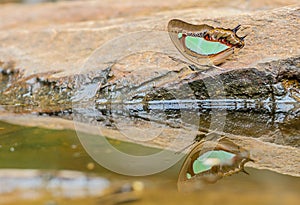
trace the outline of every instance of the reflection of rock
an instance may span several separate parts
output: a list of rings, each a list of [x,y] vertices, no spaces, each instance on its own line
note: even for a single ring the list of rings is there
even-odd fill
[[[0,171],[0,195],[1,199],[4,198],[2,202],[12,202],[16,200],[31,200],[48,199],[49,195],[56,201],[82,199],[91,198],[99,201],[102,205],[118,204],[140,200],[144,187],[143,182],[139,181],[124,183],[111,182],[105,178],[97,176],[89,176],[81,172],[61,170],[57,171],[20,170],[5,169]]]
[[[0,171],[0,193],[1,199],[3,196],[7,200],[15,201],[17,199],[24,200],[28,199],[37,200],[44,197],[48,195],[55,197],[57,199],[74,199],[92,197],[98,197],[105,190],[110,186],[110,182],[106,179],[101,177],[92,176],[88,176],[84,173],[72,171],[49,171],[27,170],[8,170],[4,169]],[[10,200],[10,195],[14,197]]]
[[[99,199],[99,204],[108,205],[128,203],[140,200],[144,187],[144,186],[143,182],[139,181],[135,181],[130,183],[126,183],[119,185],[112,186],[106,189],[103,193]]]

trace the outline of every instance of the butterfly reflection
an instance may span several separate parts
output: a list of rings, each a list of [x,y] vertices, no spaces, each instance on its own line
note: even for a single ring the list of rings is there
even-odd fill
[[[215,142],[213,141],[200,142],[190,151],[183,164],[180,171],[177,184],[179,191],[189,191],[197,189],[201,189],[205,184],[210,183],[215,183],[220,179],[224,177],[229,176],[236,173],[241,172],[248,174],[244,169],[244,164],[250,161],[254,162],[250,157],[250,153],[245,149],[239,146],[228,139],[228,138],[224,137]]]

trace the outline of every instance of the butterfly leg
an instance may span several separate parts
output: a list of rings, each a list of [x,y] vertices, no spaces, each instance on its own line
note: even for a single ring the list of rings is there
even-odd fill
[[[215,65],[214,65],[212,62],[210,66],[214,68],[214,69],[221,70],[221,71],[225,70],[225,69],[219,66]]]
[[[208,64],[199,64],[197,63],[193,64],[188,62],[172,56],[169,56],[169,58],[176,62],[182,63],[188,65],[189,68],[193,71],[203,71],[215,68],[215,67],[212,63],[208,62],[206,63]]]

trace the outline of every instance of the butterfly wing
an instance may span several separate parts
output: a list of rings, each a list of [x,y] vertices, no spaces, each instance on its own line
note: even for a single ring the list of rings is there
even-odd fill
[[[207,65],[209,62],[209,58],[208,60],[207,56],[196,55],[190,52],[189,51],[186,47],[186,42],[185,44],[186,39],[184,36],[189,34],[194,33],[195,35],[202,36],[208,31],[214,28],[205,24],[201,25],[193,25],[177,19],[172,19],[168,24],[168,30],[170,38],[175,46],[182,55],[190,61],[199,65]],[[191,39],[188,39],[188,43],[192,45],[196,43]],[[196,46],[197,48],[197,45],[193,45]]]
[[[230,55],[234,53],[234,49],[233,45],[227,44],[218,39],[219,38],[228,38],[228,36],[235,36],[235,34],[232,30],[216,28],[205,24],[199,25],[193,25],[177,19],[174,19],[169,22],[168,27],[169,36],[177,49],[179,50],[182,55],[192,62],[198,65],[210,65],[208,64],[218,65],[224,62]],[[213,37],[211,39],[206,37]],[[215,37],[218,37],[216,40]]]
[[[234,47],[230,47],[232,48],[226,49],[226,50],[222,52],[217,55],[210,56],[210,60],[214,65],[218,65],[223,63],[228,57],[234,53],[235,48]]]
[[[202,142],[198,143],[190,152],[186,158],[184,162],[180,171],[177,184],[180,191],[188,191],[203,187],[206,183],[215,183],[224,176],[228,176],[241,171],[245,172],[244,169],[244,164],[249,161],[254,161],[250,157],[249,152],[226,138],[222,138],[215,142],[210,141]]]
[[[218,143],[209,141],[205,142],[201,141],[192,149],[186,158],[183,164],[182,165],[179,175],[177,183],[178,191],[183,192],[187,192],[192,191],[196,189],[202,188],[205,184],[204,180],[203,182],[202,174],[196,175],[194,173],[195,171],[195,166],[199,166],[198,165],[194,163],[201,154],[214,149],[217,145],[217,144]],[[216,182],[219,178],[219,176],[215,175],[211,175],[211,182]],[[199,168],[197,167],[196,167],[197,170]]]

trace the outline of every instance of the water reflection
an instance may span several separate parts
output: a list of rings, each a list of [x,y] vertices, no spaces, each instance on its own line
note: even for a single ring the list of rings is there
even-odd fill
[[[299,135],[300,131],[298,126],[300,117],[300,103],[290,99],[280,100],[273,102],[268,100],[262,101],[242,99],[234,99],[230,100],[226,99],[212,100],[174,100],[150,101],[145,104],[137,101],[119,102],[105,102],[103,103],[99,101],[94,110],[93,115],[97,112],[98,116],[93,116],[87,112],[84,112],[85,109],[79,111],[75,109],[74,110],[78,120],[82,119],[83,123],[87,121],[106,126],[119,126],[121,119],[126,119],[122,129],[125,129],[129,121],[133,123],[139,121],[154,122],[158,124],[176,128],[181,127],[188,127],[193,126],[201,131],[210,129],[213,122],[216,127],[222,128],[225,133],[257,138],[263,138],[263,141],[273,142],[278,144],[296,147],[300,147]]]
[[[178,192],[176,184],[182,161],[162,173],[145,177],[127,177],[113,173],[96,164],[92,167],[87,165],[93,162],[80,144],[74,131],[66,130],[51,130],[18,126],[0,122],[0,172],[2,177],[0,181],[0,204],[13,205],[65,205],[69,204],[78,205],[110,205],[125,202],[138,205],[167,204],[177,205],[188,204],[194,204],[200,201],[208,205],[218,204],[229,205],[251,204],[266,205],[283,204],[296,205],[299,201],[300,178],[288,176],[265,170],[259,170],[251,168],[245,168],[250,175],[242,174],[235,174],[230,177],[225,177],[216,183],[203,186],[201,190],[185,193]],[[248,156],[248,152],[224,141],[219,146],[223,148],[218,151],[230,152],[226,159],[230,159],[231,154],[237,154],[240,158]],[[142,146],[118,141],[118,143],[110,142],[119,148],[132,151],[136,150],[151,149]],[[215,164],[217,160],[207,160],[206,164]],[[201,152],[212,151],[212,149],[205,149],[206,145]],[[65,172],[61,170],[76,170],[76,172]],[[15,148],[14,152],[9,151],[11,146]],[[16,188],[20,191],[8,192]],[[44,192],[53,191],[55,195]],[[224,164],[229,164],[225,159]],[[237,202],[236,198],[237,194],[239,198]]]
[[[102,177],[96,176],[89,176],[81,172],[69,171],[49,171],[27,170],[4,169],[0,171],[0,195],[7,195],[19,192],[20,194],[18,198],[23,199],[31,199],[41,198],[46,192],[51,195],[60,198],[74,198],[93,197],[98,196],[105,190],[110,186],[110,182],[106,179]]]
[[[178,183],[178,187],[179,191],[189,191],[203,188],[208,183],[214,183],[225,176],[229,176],[236,173],[241,172],[248,174],[244,169],[244,164],[250,161],[255,162],[250,157],[249,151],[239,146],[228,139],[224,137],[215,142],[213,141],[201,141],[190,151],[183,164],[179,174]]]

